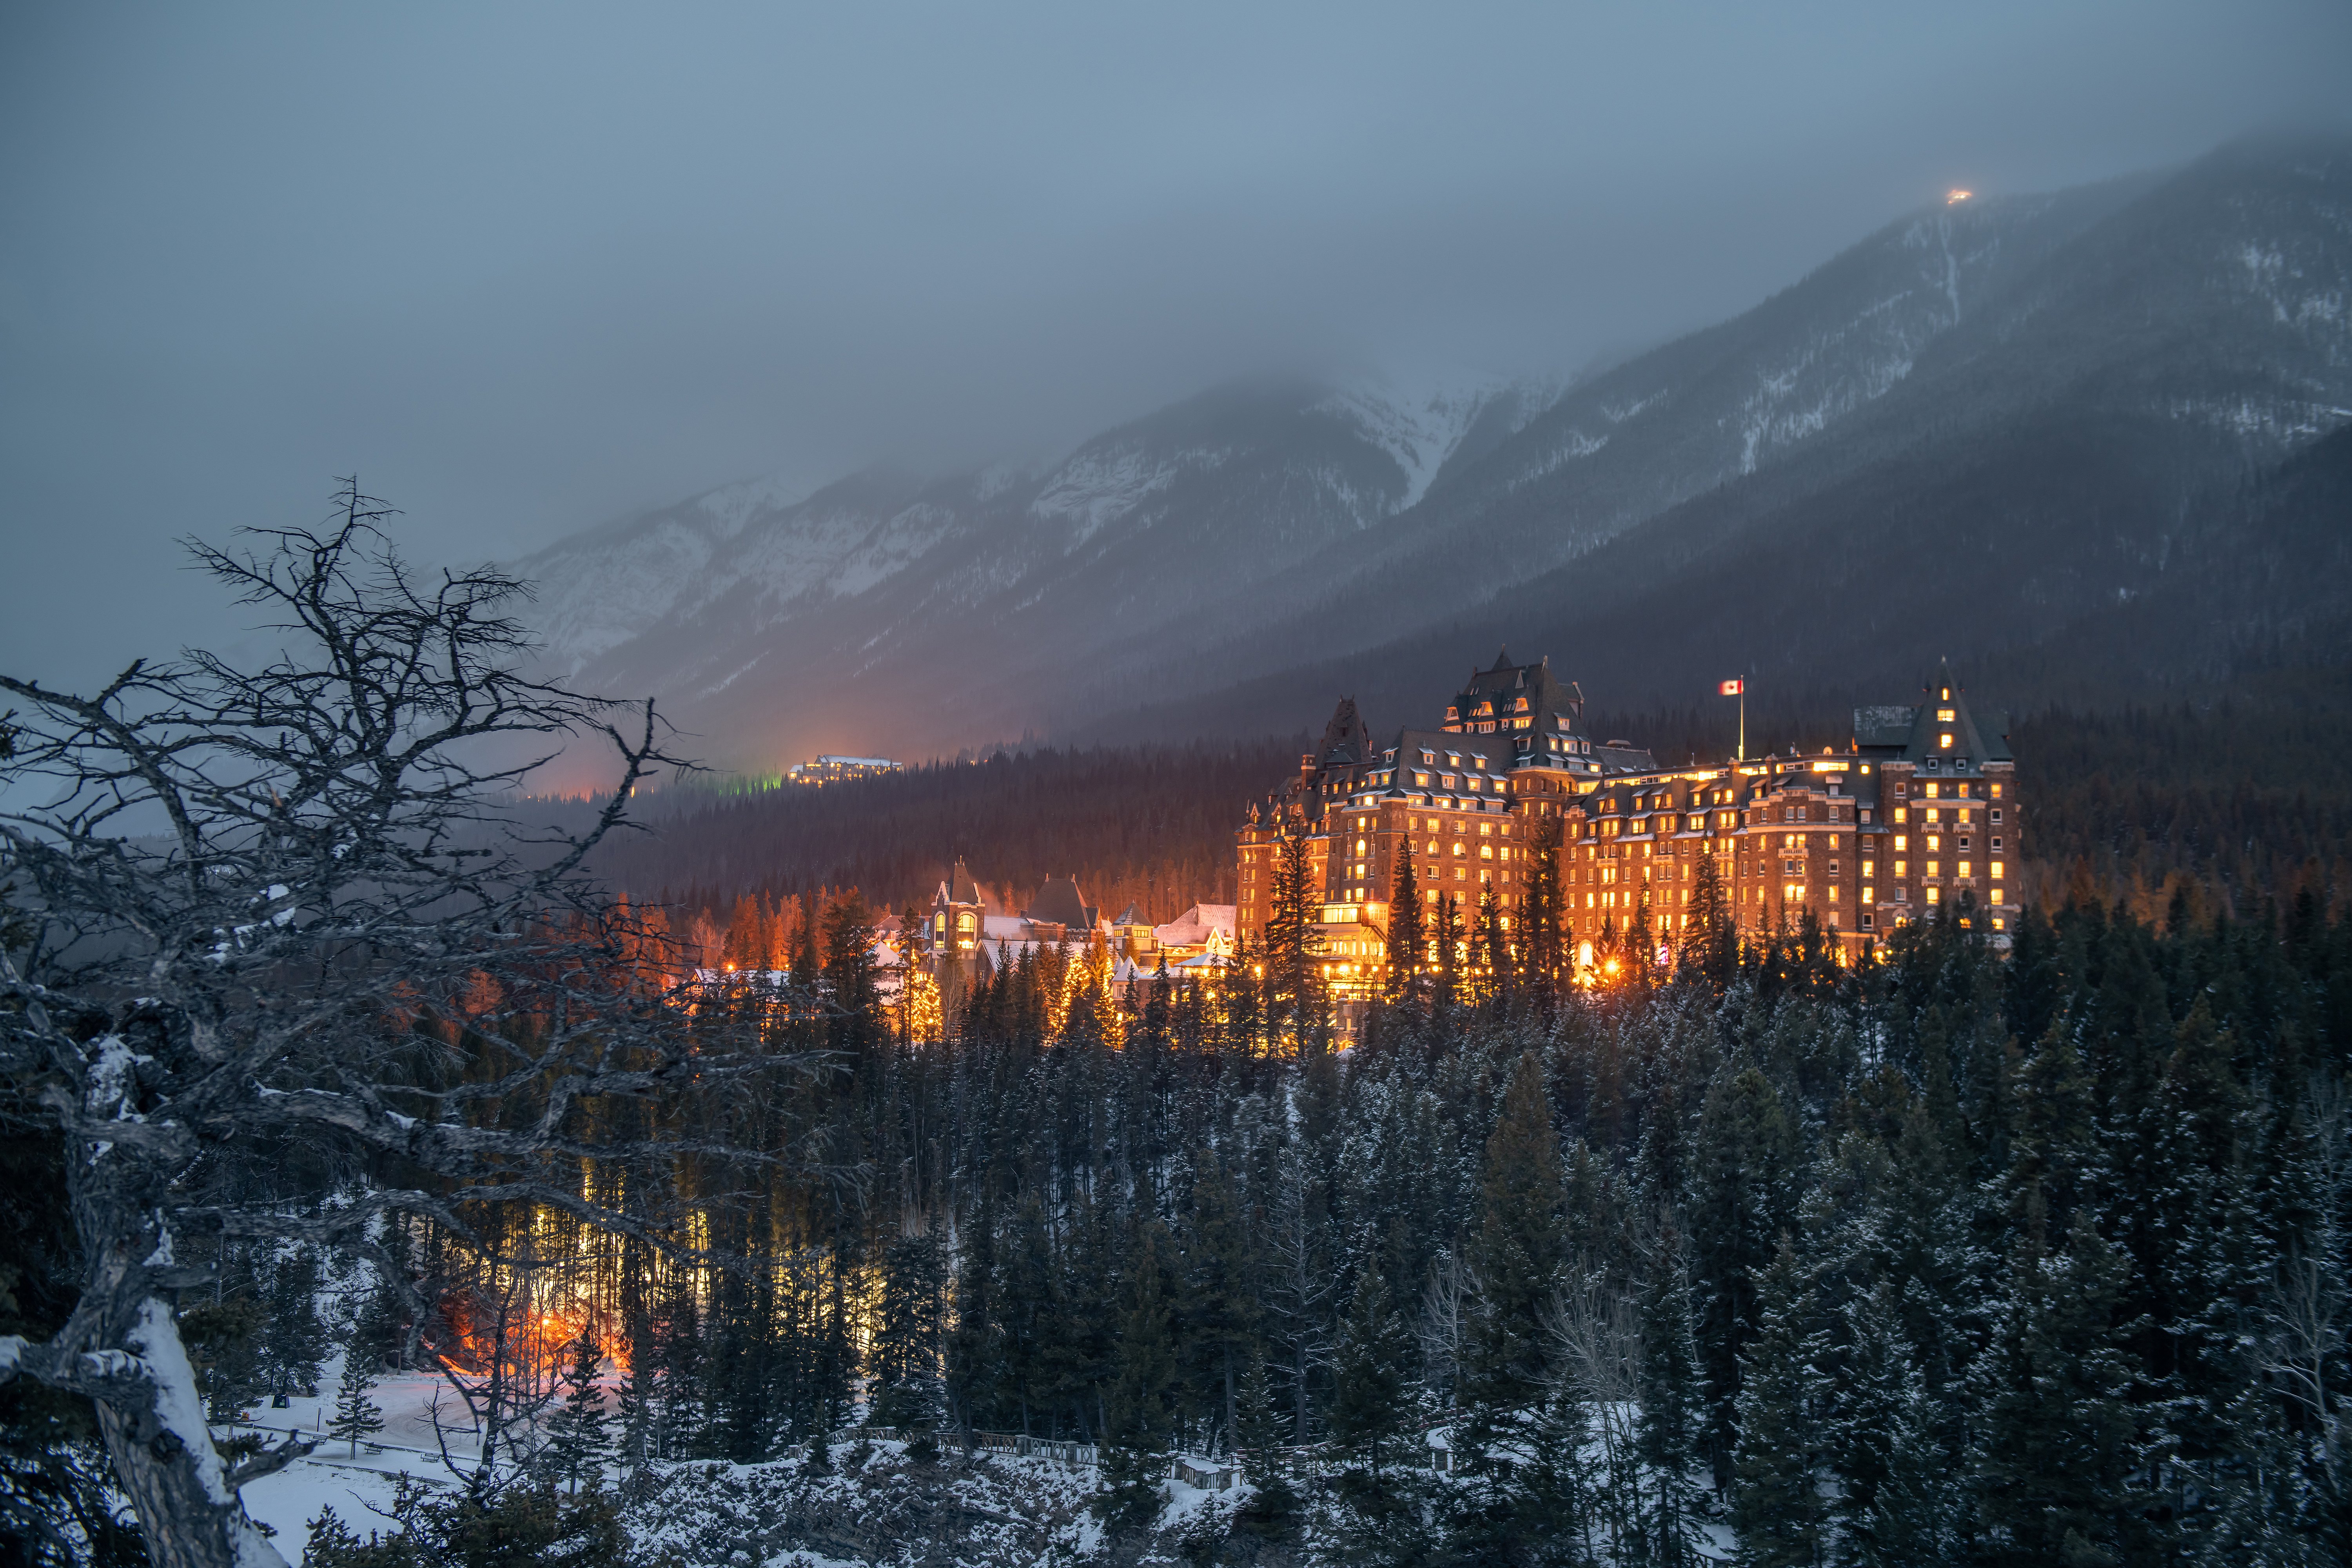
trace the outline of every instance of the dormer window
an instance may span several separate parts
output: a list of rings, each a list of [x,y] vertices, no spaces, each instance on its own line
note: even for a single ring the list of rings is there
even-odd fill
[[[1953,723],[1956,719],[1956,710],[1949,708],[1939,708],[1936,715],[1937,721],[1940,723]]]

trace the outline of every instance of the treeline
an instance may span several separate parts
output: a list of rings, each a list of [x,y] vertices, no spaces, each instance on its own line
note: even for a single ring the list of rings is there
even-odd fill
[[[667,897],[684,909],[726,910],[743,893],[785,894],[856,888],[870,901],[897,910],[911,901],[925,906],[958,856],[1008,910],[1018,910],[1049,877],[1076,875],[1087,897],[1110,916],[1134,903],[1157,922],[1171,920],[1195,901],[1233,901],[1235,872],[1232,832],[1240,809],[1297,766],[1300,742],[1297,741],[999,753],[974,763],[933,763],[871,780],[739,796],[677,791],[649,803],[648,833],[615,839],[600,854],[599,869],[636,898]]]
[[[635,1457],[769,1458],[858,1417],[952,1446],[964,1431],[1006,1431],[1101,1444],[1109,1525],[1147,1519],[1169,1447],[1239,1455],[1257,1487],[1230,1547],[1355,1563],[1688,1563],[1718,1527],[1752,1563],[2333,1563],[2352,1547],[2345,1450],[2352,1249],[2352,920],[2303,896],[2274,924],[2181,920],[2162,927],[2093,904],[2021,917],[2006,958],[1956,919],[1906,928],[1874,965],[1842,967],[1814,932],[1742,951],[1696,942],[1676,967],[1570,994],[1501,972],[1399,976],[1349,1050],[1248,964],[1226,986],[1105,988],[1098,965],[1047,952],[954,1003],[941,1039],[915,1037],[875,1001],[857,932],[836,923],[823,952],[828,1007],[780,1015],[779,1037],[835,1051],[824,1079],[745,1110],[734,1131],[831,1152],[843,1181],[788,1187],[679,1171],[718,1258],[695,1263],[613,1242],[590,1331],[629,1368],[616,1441]]]
[[[854,888],[880,908],[924,907],[959,853],[1005,909],[1018,910],[1048,876],[1072,874],[1107,916],[1137,903],[1151,920],[1168,921],[1193,902],[1234,900],[1233,827],[1242,809],[1296,766],[1298,742],[1244,746],[1027,752],[840,785],[727,797],[677,796],[651,815],[652,830],[607,849],[603,868],[635,897],[668,901],[682,919],[703,918],[705,940],[724,939],[746,896],[773,910]],[[2253,689],[2246,701],[2101,712],[2051,709],[2020,719],[2013,731],[2026,826],[2022,892],[2042,905],[2125,900],[2142,921],[2162,921],[2180,900],[2196,914],[2260,918],[2265,900],[2287,906],[2307,885],[2325,902],[2352,885],[2352,691],[2336,673],[2287,673]],[[1595,734],[1631,737],[1664,760],[1725,753],[1732,743],[1727,716],[1708,708],[1594,717]],[[1751,716],[1751,749],[1842,745],[1840,717],[1759,710]]]

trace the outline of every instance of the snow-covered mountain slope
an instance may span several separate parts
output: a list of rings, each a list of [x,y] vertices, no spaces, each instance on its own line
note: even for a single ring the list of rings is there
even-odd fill
[[[644,633],[708,577],[714,554],[758,521],[775,515],[802,499],[799,493],[771,479],[720,488],[660,510],[571,538],[515,564],[514,571],[533,584],[538,601],[533,617],[551,661],[566,674],[576,673],[588,660]]]
[[[1066,729],[1456,624],[1511,591],[1718,489],[1797,500],[1929,440],[1963,446],[2032,422],[2096,411],[2228,436],[2235,463],[2264,464],[2352,416],[2352,159],[2336,143],[2232,147],[2179,173],[2051,195],[1943,205],[1896,221],[1745,314],[1567,385],[1266,383],[1223,387],[1102,433],[1054,464],[925,480],[877,470],[793,500],[740,486],[557,547],[529,563],[558,664],[597,690],[659,693],[714,760],[749,767],[827,748],[924,757],[1032,729]]]
[[[539,584],[538,617],[553,667],[597,689],[660,691],[704,733],[833,723],[841,681],[868,676],[919,649],[964,681],[1054,683],[1066,666],[1174,619],[1213,620],[1240,561],[1275,572],[1381,530],[1418,500],[1474,427],[1521,422],[1538,391],[1465,379],[1412,389],[1372,378],[1340,385],[1277,382],[1223,387],[1101,434],[1055,464],[926,479],[877,468],[793,500],[764,483],[733,486],[551,548],[518,566]],[[1018,709],[988,694],[967,710],[998,723]],[[777,700],[781,671],[794,672],[792,696]]]

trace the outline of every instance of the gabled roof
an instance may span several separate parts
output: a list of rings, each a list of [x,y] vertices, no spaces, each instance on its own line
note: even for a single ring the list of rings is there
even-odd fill
[[[970,873],[962,858],[959,856],[954,862],[948,886],[949,900],[955,903],[976,905],[981,904],[983,900],[975,879]]]
[[[1092,928],[1093,917],[1072,877],[1048,879],[1024,914],[1032,921],[1055,923],[1081,933]]]
[[[1131,901],[1128,908],[1110,923],[1116,926],[1124,927],[1146,925],[1150,923],[1142,914],[1138,905]]]
[[[1196,904],[1173,921],[1154,928],[1154,938],[1160,946],[1189,946],[1207,942],[1213,935],[1221,935],[1229,941],[1234,933],[1236,923],[1236,905]]]

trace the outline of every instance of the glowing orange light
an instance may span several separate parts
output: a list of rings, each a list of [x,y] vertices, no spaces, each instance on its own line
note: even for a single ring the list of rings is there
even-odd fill
[[[1964,189],[1954,188],[1948,193],[1947,201],[1948,205],[1957,205],[1971,198],[1973,192]]]

